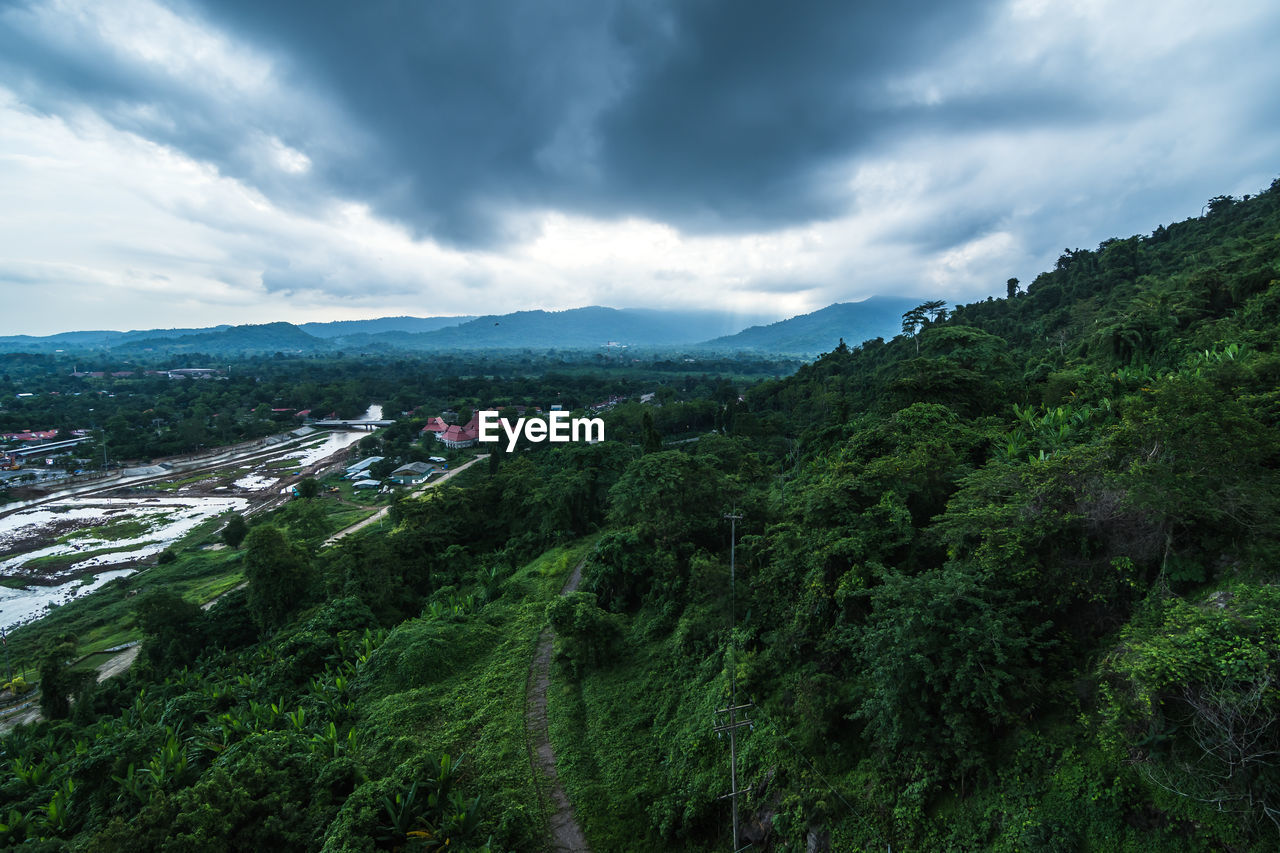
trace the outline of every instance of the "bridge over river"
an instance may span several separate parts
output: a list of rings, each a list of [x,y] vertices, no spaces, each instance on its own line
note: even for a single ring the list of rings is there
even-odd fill
[[[350,419],[325,419],[313,421],[307,425],[317,428],[373,431],[378,428],[388,426],[394,423],[394,419],[383,419],[383,406],[375,403],[370,405],[362,417]]]
[[[363,430],[370,431],[393,424],[395,420],[385,419],[374,420],[370,419],[330,420],[311,421],[308,425],[317,428]]]

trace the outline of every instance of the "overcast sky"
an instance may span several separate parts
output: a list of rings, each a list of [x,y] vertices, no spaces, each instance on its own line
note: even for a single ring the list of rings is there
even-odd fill
[[[477,313],[590,305],[717,308],[782,317],[879,293],[969,301],[1002,292],[1010,275],[1029,282],[1061,253],[1199,214],[1211,195],[1257,193],[1280,173],[1280,2],[935,2],[868,3],[723,0],[423,0],[380,2],[0,0],[0,334]]]

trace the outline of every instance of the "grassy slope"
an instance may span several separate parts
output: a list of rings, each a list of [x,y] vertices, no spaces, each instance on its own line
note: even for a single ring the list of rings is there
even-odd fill
[[[462,784],[470,795],[482,795],[485,818],[514,849],[538,849],[545,836],[545,819],[534,779],[525,725],[526,683],[538,636],[545,623],[545,610],[590,542],[551,550],[511,575],[498,599],[461,615],[412,619],[398,626],[373,656],[359,686],[364,716],[358,725],[369,748],[365,755],[373,777],[412,778],[435,765],[440,754],[465,757]],[[361,823],[361,803],[349,803],[331,831],[327,849],[353,849],[347,839]]]
[[[627,619],[623,640],[604,665],[590,669],[577,681],[560,665],[555,666],[548,706],[550,732],[561,776],[588,839],[595,851],[696,850],[704,848],[673,827],[687,819],[714,835],[716,825],[728,828],[728,804],[715,798],[729,790],[728,743],[717,739],[713,731],[717,708],[728,705],[723,657],[719,649],[691,649],[684,645],[688,624],[683,620],[673,627],[642,615]],[[688,788],[672,791],[671,775],[685,779]],[[693,618],[719,618],[697,607]]]

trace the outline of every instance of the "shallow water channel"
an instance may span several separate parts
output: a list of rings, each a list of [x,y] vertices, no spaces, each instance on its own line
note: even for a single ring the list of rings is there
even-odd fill
[[[0,588],[0,626],[7,628],[42,615],[51,604],[62,603],[95,589],[113,578],[133,573],[139,560],[152,557],[208,519],[230,511],[242,511],[249,505],[247,498],[183,496],[166,497],[76,497],[18,512],[0,519],[0,547],[10,554],[0,560],[0,577],[32,582],[22,588]]]
[[[369,433],[358,431],[335,431],[280,448],[279,452],[238,463],[230,459],[221,470],[210,473],[210,481],[225,484],[211,488],[220,494],[187,494],[205,489],[185,484],[170,494],[128,494],[75,496],[75,492],[0,516],[0,583],[0,627],[7,629],[40,617],[51,605],[64,603],[100,587],[113,578],[126,576],[207,520],[231,511],[244,512],[252,503],[278,493],[279,480],[294,471],[311,466],[365,438]],[[381,420],[382,406],[371,405],[363,419]],[[294,463],[281,468],[279,462],[287,459]],[[188,475],[174,471],[175,480]]]

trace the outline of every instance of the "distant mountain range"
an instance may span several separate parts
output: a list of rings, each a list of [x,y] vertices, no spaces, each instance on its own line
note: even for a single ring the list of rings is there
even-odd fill
[[[779,354],[812,355],[834,349],[842,338],[850,347],[878,337],[889,338],[901,332],[902,315],[920,303],[921,299],[875,296],[857,303],[835,303],[817,311],[769,324],[750,327],[736,334],[707,341],[702,346],[711,349],[741,351],[745,350]]]
[[[471,316],[418,318],[406,316],[398,316],[367,320],[317,322],[298,324],[298,328],[313,336],[326,339],[347,337],[364,334],[374,335],[392,332],[411,333],[428,332],[451,326],[455,326],[473,319]]]
[[[592,350],[611,345],[641,348],[686,348],[722,352],[746,351],[809,356],[833,349],[842,337],[850,346],[875,337],[890,337],[900,331],[901,315],[920,300],[877,296],[859,303],[837,303],[815,312],[764,325],[746,325],[766,319],[724,312],[610,308],[595,306],[552,312],[538,310],[477,317],[400,317],[294,325],[286,322],[191,329],[116,331],[75,331],[42,337],[24,336],[0,337],[0,352],[108,351],[126,353],[260,354],[264,353],[411,352],[533,349]]]

